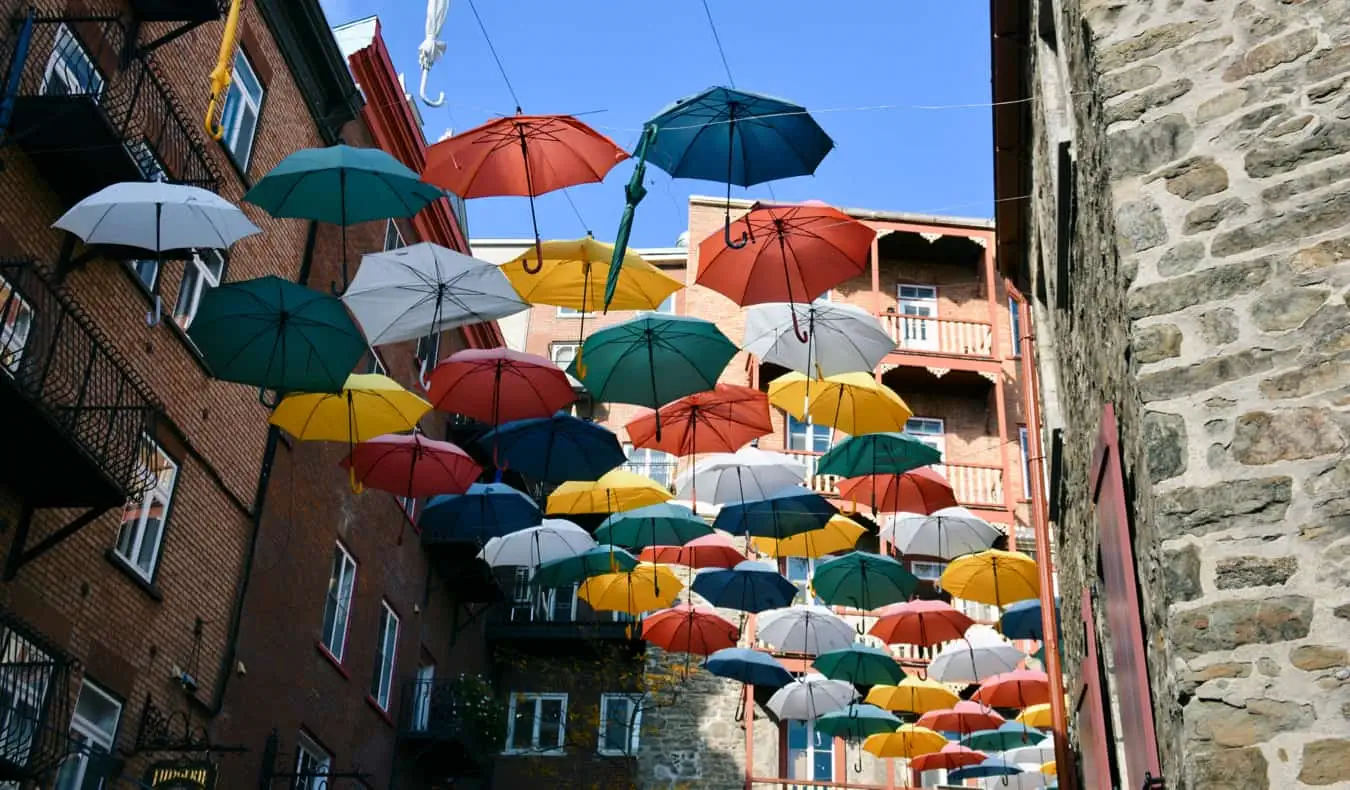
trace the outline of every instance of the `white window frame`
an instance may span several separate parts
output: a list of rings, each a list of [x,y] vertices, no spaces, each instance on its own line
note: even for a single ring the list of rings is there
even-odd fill
[[[939,317],[938,289],[936,286],[907,283],[898,283],[897,288],[897,309],[899,314],[900,330],[899,346],[906,349],[935,351],[939,349],[939,334],[936,322]],[[916,310],[925,310],[928,312],[908,312],[906,308]]]
[[[0,276],[0,369],[12,376],[17,374],[30,336],[36,313],[29,302],[4,278]]]
[[[321,624],[322,630],[320,641],[325,650],[340,664],[344,659],[351,618],[352,600],[355,589],[355,580],[360,566],[342,543],[337,542],[335,548]],[[330,625],[330,606],[332,610],[332,621]]]
[[[643,699],[642,694],[622,693],[605,693],[601,695],[600,705],[599,728],[597,747],[597,753],[606,756],[635,756],[638,752],[640,739]],[[629,734],[626,750],[617,750],[606,748],[607,731],[609,724],[609,706],[620,701],[628,707],[626,713]]]
[[[396,222],[392,219],[388,219],[386,225],[383,251],[386,251],[401,248],[406,246],[405,240]]]
[[[813,721],[788,720],[784,726],[790,729],[785,732],[788,756],[787,767],[788,779],[795,779],[811,781],[832,782],[837,780],[834,775],[835,751],[835,738],[827,736],[828,752],[830,756],[830,777],[816,777],[815,764],[815,753],[826,750],[816,748],[814,744],[816,733]],[[807,745],[804,750],[794,750],[791,746],[790,728],[798,724],[805,727]],[[808,776],[790,776],[793,772],[793,761],[791,756],[793,751],[804,751],[807,756],[806,765]]]
[[[947,563],[935,561],[916,561],[910,561],[910,572],[918,579],[937,583],[946,567]]]
[[[1029,439],[1027,426],[1022,425],[1018,427],[1018,434],[1021,463],[1021,474],[1023,486],[1022,499],[1031,500],[1031,478],[1030,474],[1031,466],[1029,451]]]
[[[581,344],[573,342],[556,342],[549,345],[549,359],[561,368],[566,369],[575,358],[580,349]],[[569,348],[572,352],[572,356],[564,363],[559,360],[560,354],[559,352]]]
[[[417,732],[424,732],[429,728],[431,701],[435,683],[435,664],[420,664],[416,673],[414,687],[415,691],[411,721],[411,730]]]
[[[662,315],[678,315],[676,296],[678,292],[671,292],[655,309],[639,311],[638,315],[647,315],[651,314]]]
[[[784,427],[786,434],[786,452],[793,453],[823,454],[833,445],[833,430],[830,426],[818,424],[809,419],[804,421],[797,419],[790,414],[785,413]],[[823,433],[826,445],[825,450],[816,450],[816,439]],[[804,447],[798,448],[793,446],[794,434],[798,434],[803,438]]]
[[[83,790],[86,786],[85,781],[91,754],[97,753],[108,754],[112,752],[123,711],[123,702],[87,678],[82,681],[69,727],[71,736],[82,747],[68,757],[63,763],[54,786],[58,790]],[[84,698],[86,691],[115,707],[116,716],[112,731],[108,732],[96,723],[82,716],[79,710],[79,701]],[[97,786],[101,789],[105,784],[100,780]]]
[[[510,699],[507,720],[508,729],[504,751],[508,754],[562,755],[565,751],[568,695],[564,693],[532,693],[512,692]],[[557,743],[546,748],[539,743],[541,724],[541,704],[545,701],[560,701],[559,731]],[[534,705],[533,728],[528,744],[522,748],[515,745],[515,725],[517,704],[528,704]]]
[[[626,458],[623,469],[645,476],[663,486],[669,487],[674,481],[678,457],[663,451],[646,448],[637,448],[625,441],[622,445]],[[638,458],[634,459],[636,453]]]
[[[596,315],[596,311],[581,311],[573,308],[558,306],[556,315],[558,318],[571,319],[589,318]]]
[[[944,419],[918,416],[911,416],[906,422],[902,432],[939,451],[945,461],[945,444],[946,432]]]
[[[266,95],[266,89],[258,78],[256,71],[241,47],[236,53],[233,62],[232,78],[226,96],[221,122],[223,133],[222,142],[243,171],[247,171],[254,148],[257,130],[260,120],[260,110]],[[244,114],[234,111],[240,102],[252,112],[252,127],[244,130],[241,120]],[[246,81],[240,77],[246,74],[251,83],[257,86],[259,92],[257,96],[250,95],[244,86]],[[244,147],[243,156],[239,155],[241,143]],[[247,140],[241,139],[246,134]]]
[[[142,435],[145,472],[155,477],[155,484],[141,495],[140,499],[126,503],[114,548],[115,553],[129,569],[148,582],[153,581],[162,552],[180,467],[160,444],[147,435]],[[149,534],[148,528],[156,506],[160,509],[158,529]]]
[[[208,290],[218,287],[223,279],[226,263],[224,255],[217,249],[193,250],[192,256],[186,263],[173,313],[175,320],[181,329],[187,330],[198,311],[203,294]]]
[[[397,496],[395,498],[399,507],[408,520],[415,523],[419,505],[419,501],[417,497]]]
[[[1016,299],[1009,295],[1008,300],[1010,321],[1011,347],[1013,357],[1020,357],[1022,353],[1022,349],[1020,306]]]
[[[52,49],[44,69],[43,79],[39,89],[39,94],[48,95],[54,75],[66,86],[78,89],[63,95],[87,95],[100,96],[106,85],[106,80],[90,53],[78,36],[74,34],[68,25],[62,23],[57,30]],[[68,53],[81,55],[88,72],[90,79],[87,85],[80,79],[75,69],[71,68],[69,59],[61,56]]]
[[[328,787],[327,774],[331,771],[332,757],[330,753],[321,747],[311,738],[302,732],[297,735],[294,772],[297,776],[292,783],[291,790],[322,790]],[[299,777],[300,774],[311,774],[306,777]]]
[[[400,631],[400,619],[387,600],[383,600],[377,633],[376,662],[370,697],[382,711],[388,712],[390,707],[397,656],[397,648]]]

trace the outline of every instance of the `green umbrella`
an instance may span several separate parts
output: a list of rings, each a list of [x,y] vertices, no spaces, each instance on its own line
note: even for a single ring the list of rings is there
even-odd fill
[[[904,679],[905,674],[895,659],[886,650],[862,644],[853,644],[846,648],[825,652],[816,657],[813,663],[814,668],[827,678],[846,681],[855,685],[896,685]]]
[[[378,149],[335,145],[324,148],[302,149],[287,156],[245,194],[243,199],[261,207],[274,217],[306,219],[340,225],[342,229],[342,256],[343,290],[347,285],[346,227],[353,224],[415,215],[432,202],[446,196],[443,190],[422,181],[418,175],[389,154]],[[307,271],[308,259],[301,269]]]
[[[877,706],[865,703],[851,703],[846,707],[823,715],[814,721],[814,729],[820,733],[853,741],[861,741],[874,734],[895,732],[901,725],[900,719],[893,714]]]
[[[995,729],[981,730],[969,734],[961,739],[961,744],[973,749],[988,752],[1004,751],[1026,745],[1039,743],[1047,737],[1045,732],[1018,722],[1006,722]]]
[[[560,558],[543,563],[539,566],[532,581],[542,587],[561,587],[570,585],[600,574],[632,571],[638,564],[637,558],[627,551],[612,545],[600,545],[579,554]]]
[[[369,349],[365,338],[339,299],[273,276],[224,284],[205,292],[188,332],[214,378],[260,387],[260,401],[264,390],[340,393],[350,373]]]
[[[816,474],[849,477],[878,474],[901,474],[926,465],[941,463],[942,459],[939,451],[912,436],[901,433],[876,433],[850,437],[839,443],[819,458]]]
[[[702,519],[685,506],[662,503],[613,514],[604,520],[595,533],[596,541],[638,549],[654,546],[681,546],[693,539],[711,534],[714,530]]]
[[[852,607],[867,610],[907,600],[917,587],[918,579],[900,563],[891,557],[873,553],[855,551],[819,563],[811,579],[811,584],[816,596],[831,605]]]

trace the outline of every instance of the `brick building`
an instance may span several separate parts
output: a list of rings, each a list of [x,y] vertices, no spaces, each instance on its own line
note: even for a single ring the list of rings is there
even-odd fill
[[[1345,341],[1350,320],[1344,297],[1350,266],[1350,78],[1350,5],[1335,1],[1218,3],[1147,1],[1123,3],[992,1],[999,264],[1032,300],[1050,469],[1050,514],[1058,550],[1071,738],[1082,759],[1078,776],[1063,771],[1061,786],[1205,788],[1281,788],[1342,785],[1350,755],[1347,685],[1346,502]]]

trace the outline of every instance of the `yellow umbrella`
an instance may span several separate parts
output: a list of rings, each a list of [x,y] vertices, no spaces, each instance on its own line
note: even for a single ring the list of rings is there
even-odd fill
[[[870,690],[865,701],[891,711],[920,714],[952,707],[959,701],[959,696],[949,687],[939,682],[909,675],[897,685],[877,685]]]
[[[1045,729],[1053,727],[1051,704],[1045,703],[1027,707],[1016,717],[1016,721],[1030,727]]]
[[[844,516],[837,515],[830,518],[824,527],[799,534],[780,540],[769,538],[752,538],[752,544],[756,550],[763,554],[773,557],[799,557],[816,558],[836,553],[852,550],[861,536],[865,533],[865,529]]]
[[[1051,761],[1044,763],[1040,766],[1039,771],[1043,774],[1049,776],[1057,776],[1057,766],[1055,761]]]
[[[1038,597],[1040,592],[1039,577],[1035,560],[1023,553],[991,549],[967,555],[951,561],[941,575],[939,584],[943,590],[958,598],[1001,607],[1009,603]]]
[[[590,577],[581,583],[577,595],[593,609],[599,611],[619,611],[634,615],[648,611],[670,607],[677,599],[683,585],[674,573],[667,566],[651,563],[640,563],[632,571],[602,574]]]
[[[910,759],[939,751],[949,742],[940,734],[927,728],[911,724],[904,724],[897,731],[890,733],[880,733],[869,736],[863,743],[864,750],[879,758],[901,758]]]
[[[571,481],[561,484],[547,499],[546,513],[553,515],[620,512],[664,502],[674,498],[669,490],[649,478],[621,469],[614,469],[595,481]]]
[[[822,379],[807,379],[803,374],[794,371],[780,376],[768,385],[768,394],[771,402],[801,420],[831,426],[850,435],[902,431],[912,412],[896,393],[876,380],[871,373],[860,372],[846,373]]]

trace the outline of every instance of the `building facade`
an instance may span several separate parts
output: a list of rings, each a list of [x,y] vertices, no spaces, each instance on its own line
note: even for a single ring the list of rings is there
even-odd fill
[[[1350,319],[1343,296],[1350,267],[1350,135],[1350,6],[1337,2],[1031,2],[992,0],[999,264],[1031,302],[1045,423],[1042,441],[1050,458],[1050,516],[1057,547],[1071,739],[1081,757],[1077,773],[1060,770],[1064,787],[1286,788],[1341,785],[1350,756],[1347,691],[1350,605],[1345,596],[1345,342]]]

